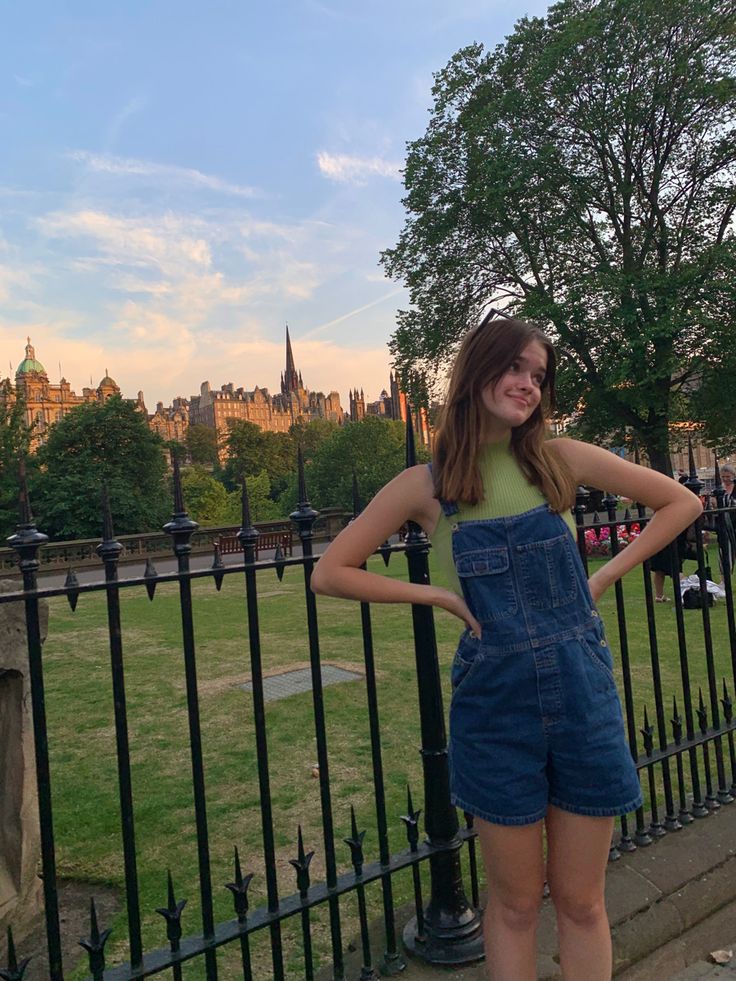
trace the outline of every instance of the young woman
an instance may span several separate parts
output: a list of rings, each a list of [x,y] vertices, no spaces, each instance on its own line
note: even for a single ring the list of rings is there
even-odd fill
[[[615,816],[631,811],[642,801],[637,775],[625,739],[621,709],[613,679],[611,658],[595,603],[611,584],[671,540],[701,512],[700,503],[691,492],[668,477],[627,462],[604,449],[569,439],[547,439],[545,422],[553,408],[555,357],[551,343],[537,328],[521,321],[488,317],[463,340],[453,370],[436,442],[433,467],[419,466],[406,470],[380,491],[365,510],[327,549],[313,572],[313,591],[363,601],[432,604],[448,610],[466,623],[453,664],[449,754],[453,803],[475,815],[488,884],[484,926],[487,961],[492,981],[532,981],[536,976],[535,933],[545,877],[556,907],[561,965],[565,981],[607,981],[611,975],[611,941],[604,900],[605,871]],[[590,484],[644,503],[656,512],[641,536],[586,580],[575,542],[571,509],[577,484]],[[431,538],[438,562],[445,568],[451,589],[397,581],[359,568],[386,538],[408,520],[418,523]],[[545,825],[547,838],[546,874],[542,838]]]

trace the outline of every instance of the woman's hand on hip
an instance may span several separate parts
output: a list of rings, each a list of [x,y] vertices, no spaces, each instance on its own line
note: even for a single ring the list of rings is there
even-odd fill
[[[450,590],[437,588],[434,604],[446,610],[463,621],[475,637],[481,637],[481,626],[471,612],[464,599],[460,596]]]

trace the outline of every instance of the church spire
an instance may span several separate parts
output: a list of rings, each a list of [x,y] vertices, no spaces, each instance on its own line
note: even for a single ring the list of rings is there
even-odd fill
[[[299,377],[295,367],[288,326],[288,323],[286,326],[286,369],[284,373],[283,390],[284,394],[292,392],[297,392],[299,388]]]

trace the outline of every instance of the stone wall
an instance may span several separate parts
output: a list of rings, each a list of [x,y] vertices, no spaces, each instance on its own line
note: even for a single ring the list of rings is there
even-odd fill
[[[33,731],[24,603],[0,604],[0,932],[11,924],[17,938],[23,936],[24,928],[38,912],[41,904],[41,881],[38,875],[40,849]],[[42,602],[40,607],[42,640],[47,636],[48,603]],[[0,593],[12,592],[18,589],[18,581],[0,580]]]

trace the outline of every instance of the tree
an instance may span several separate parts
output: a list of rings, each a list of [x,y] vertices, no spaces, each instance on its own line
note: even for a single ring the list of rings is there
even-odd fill
[[[308,494],[311,502],[316,508],[339,507],[345,510],[353,509],[352,480],[355,471],[361,507],[365,505],[381,487],[398,474],[405,466],[405,428],[403,423],[374,416],[367,416],[359,422],[351,422],[336,428],[318,447],[311,462],[305,466],[305,475]],[[293,478],[280,500],[281,510],[289,513],[297,506],[297,479]],[[418,462],[425,462],[429,456],[423,448],[418,448]]]
[[[229,492],[222,483],[200,466],[196,466],[182,471],[182,483],[185,505],[191,517],[203,526],[239,525],[242,519],[242,490],[239,488]],[[266,471],[261,472],[248,478],[248,490],[251,518],[254,522],[274,520],[280,517],[278,505],[270,498],[270,482]]]
[[[0,544],[5,545],[4,540],[14,532],[19,519],[18,505],[19,493],[19,461],[28,455],[32,429],[26,423],[26,410],[22,392],[14,395],[9,380],[0,383]]]
[[[410,145],[405,174],[407,219],[396,246],[381,256],[387,272],[409,285],[413,309],[401,312],[390,346],[403,379],[417,372],[436,387],[464,332],[492,302],[544,326],[558,343],[561,354],[560,406],[569,413],[584,408],[578,428],[588,436],[618,442],[634,434],[657,469],[670,472],[668,423],[684,419],[703,426],[706,437],[716,442],[736,429],[736,406],[731,398],[729,418],[710,410],[714,400],[697,394],[711,392],[717,373],[733,378],[736,366],[733,326],[736,313],[736,141],[735,10],[730,0],[561,0],[542,18],[522,19],[506,42],[488,53],[478,44],[459,51],[436,77],[432,115],[426,134]]]
[[[243,476],[252,477],[265,470],[271,483],[272,493],[276,495],[281,492],[288,476],[296,467],[296,450],[292,439],[288,434],[265,431],[255,424],[245,420],[232,420],[230,424],[226,442],[228,458],[223,469],[223,477],[227,487],[233,489],[239,485]]]
[[[204,425],[196,424],[188,426],[185,441],[192,464],[213,465],[218,464],[218,456],[217,433],[214,429]]]
[[[327,419],[317,418],[306,422],[300,421],[292,425],[288,431],[294,446],[301,445],[305,460],[311,460],[318,448],[333,432],[337,427],[337,423]]]
[[[233,515],[232,501],[224,485],[201,466],[196,466],[182,470],[182,488],[186,508],[191,517],[202,526],[217,526],[238,522],[237,509]]]
[[[116,395],[103,403],[91,402],[74,408],[50,429],[48,439],[37,453],[40,472],[34,500],[40,528],[52,537],[65,539],[96,537],[101,533],[101,487],[107,485],[116,534],[136,533],[160,529],[171,513],[172,504],[166,478],[166,466],[160,438],[149,429],[145,419],[133,404]]]

